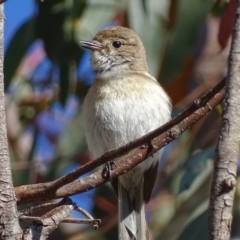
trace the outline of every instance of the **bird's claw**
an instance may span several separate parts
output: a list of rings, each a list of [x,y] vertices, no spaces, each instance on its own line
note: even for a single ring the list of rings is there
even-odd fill
[[[115,163],[112,161],[105,163],[105,165],[103,169],[102,176],[109,181],[112,181],[111,173],[112,169],[112,165]]]
[[[158,150],[158,147],[155,145],[153,140],[152,140],[148,143],[152,149],[157,150]]]

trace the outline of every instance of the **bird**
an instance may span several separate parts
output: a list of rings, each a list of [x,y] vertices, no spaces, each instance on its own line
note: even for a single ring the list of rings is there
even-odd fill
[[[94,159],[102,156],[105,152],[116,149],[148,133],[164,124],[171,119],[171,100],[160,84],[149,72],[147,61],[145,48],[139,36],[131,29],[119,26],[114,26],[105,28],[99,31],[91,41],[80,41],[80,45],[84,48],[91,50],[91,64],[96,73],[96,77],[85,98],[82,106],[83,126],[89,151]],[[111,182],[117,194],[118,200],[118,240],[147,240],[149,235],[145,211],[145,204],[149,202],[156,178],[158,169],[158,164],[162,150],[147,158],[148,159]]]

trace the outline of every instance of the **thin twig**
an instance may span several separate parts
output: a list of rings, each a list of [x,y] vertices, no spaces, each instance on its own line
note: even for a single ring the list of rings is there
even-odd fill
[[[91,214],[87,212],[87,211],[82,208],[78,207],[77,207],[73,210],[75,210],[79,212],[84,216],[89,219],[95,219],[90,215]]]
[[[73,210],[75,210],[79,212],[87,218],[88,219],[80,219],[67,217],[63,219],[61,219],[61,223],[69,223],[86,224],[90,224],[92,225],[94,229],[98,229],[99,225],[102,221],[99,219],[94,219],[91,215],[90,213],[76,205],[71,199],[66,198],[59,201],[61,202],[55,203],[46,203],[35,206],[24,210],[19,213],[19,219],[23,221],[25,221],[36,222],[41,223],[45,217],[44,216],[48,217],[52,215],[56,214],[56,210],[57,208],[60,214],[62,210],[62,205],[64,209],[66,205],[72,205]],[[47,208],[52,208],[52,210],[42,216],[43,217],[30,216],[28,216],[37,211],[41,209],[45,209]]]
[[[84,208],[78,207],[76,206],[74,210],[78,211],[79,212],[89,220],[87,221],[92,221],[91,223],[94,229],[98,229],[99,225],[101,222],[101,220],[99,219],[94,219],[91,215],[90,213],[83,209]]]
[[[71,212],[74,208],[73,202],[69,199],[66,198],[61,201],[61,205],[51,210],[40,217],[38,217],[20,216],[20,219],[28,220],[32,219],[32,224],[27,228],[24,231],[23,237],[20,239],[39,239],[39,236],[41,236],[41,239],[47,239],[49,235],[52,231],[58,227],[59,223],[63,221],[64,219],[68,218]]]
[[[23,210],[19,212],[19,216],[24,216],[22,215],[29,216],[33,214],[33,213],[43,209],[55,208],[53,207],[59,206],[59,203],[53,202],[49,203],[46,203],[31,207]]]
[[[42,219],[40,217],[28,216],[22,215],[18,218],[22,221],[27,221],[31,222],[35,221],[39,221]]]
[[[100,222],[101,224],[101,220],[99,219],[84,219],[72,218],[68,217],[64,219],[60,222],[63,223],[67,223],[84,224],[90,224],[92,225],[94,229],[98,229],[99,227]],[[24,216],[24,215],[20,217],[20,220],[24,221],[33,222],[41,222],[42,220],[42,218],[40,217],[28,216]]]
[[[62,223],[69,223],[84,224],[91,224],[95,230],[99,228],[99,223],[100,225],[101,221],[100,219],[83,219],[71,218],[67,218],[63,220]]]

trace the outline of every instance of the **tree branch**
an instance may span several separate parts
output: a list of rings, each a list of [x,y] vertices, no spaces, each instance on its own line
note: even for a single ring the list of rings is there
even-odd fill
[[[199,99],[195,100],[193,104],[182,113],[161,127],[138,139],[118,149],[106,153],[101,157],[84,165],[65,176],[54,181],[53,182],[16,187],[15,192],[18,198],[18,203],[21,204],[37,200],[47,200],[71,195],[89,190],[106,182],[108,180],[102,177],[102,169],[89,176],[82,179],[75,180],[80,176],[113,159],[125,155],[122,159],[115,162],[114,168],[111,172],[111,176],[113,179],[128,171],[135,166],[178,137],[183,132],[208,113],[217,105],[222,101],[225,91],[225,78],[215,87]],[[151,141],[154,145],[154,149],[148,144]]]
[[[225,103],[223,114],[221,130],[217,150],[214,173],[211,190],[209,209],[209,219],[208,240],[228,240],[230,239],[232,216],[232,210],[235,190],[236,188],[237,166],[239,155],[240,131],[240,96],[239,92],[240,86],[240,54],[239,50],[240,42],[240,0],[238,0],[237,12],[236,17],[235,26],[233,31],[232,42],[228,65],[228,70]]]
[[[23,239],[35,239],[39,239],[38,236],[41,235],[41,239],[46,239],[51,232],[58,226],[60,222],[63,223],[91,224],[94,229],[98,229],[99,225],[102,222],[98,219],[94,219],[88,212],[81,208],[76,205],[72,200],[68,198],[63,198],[60,202],[56,203],[46,203],[36,206],[30,208],[20,212],[19,217],[20,221],[29,221],[33,223],[25,230],[23,235]],[[72,210],[76,210],[86,217],[86,219],[72,218],[68,217]],[[41,209],[47,209],[52,207],[52,209],[40,217],[32,216],[31,217],[32,213]]]
[[[42,240],[47,239],[50,233],[58,227],[59,223],[65,220],[69,216],[71,212],[74,208],[74,206],[73,202],[69,199],[65,199],[61,201],[57,207],[51,210],[40,217],[38,218],[33,219],[33,223],[26,229],[24,231],[23,235],[21,239],[26,240],[37,240],[41,239]]]
[[[13,186],[8,147],[8,143],[6,125],[5,109],[4,94],[4,87],[3,64],[4,48],[3,41],[4,19],[3,5],[0,5],[0,167],[0,203],[0,239],[20,239],[22,231],[19,225],[17,212],[16,199]]]

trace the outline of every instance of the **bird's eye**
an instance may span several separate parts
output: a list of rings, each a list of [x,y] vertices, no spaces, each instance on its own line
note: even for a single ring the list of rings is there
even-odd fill
[[[112,44],[114,48],[120,48],[122,45],[123,44],[119,41],[114,41]]]

